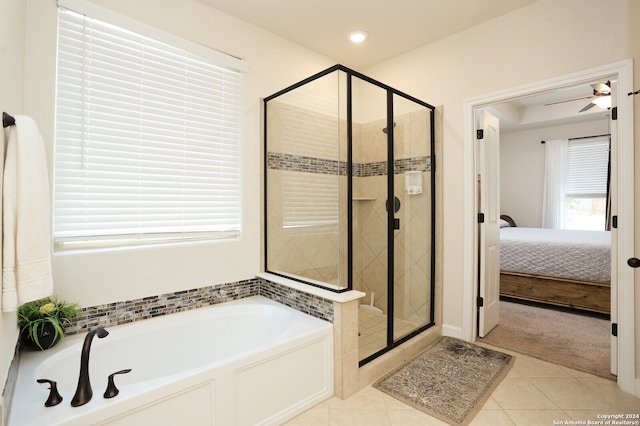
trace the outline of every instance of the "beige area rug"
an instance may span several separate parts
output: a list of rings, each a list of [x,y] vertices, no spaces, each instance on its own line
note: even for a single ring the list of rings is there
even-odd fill
[[[452,425],[467,425],[482,407],[493,391],[510,369],[514,360],[512,356],[450,337],[442,337],[413,359],[407,362],[373,384],[374,387],[411,406]]]
[[[486,336],[478,341],[534,357],[546,361],[614,380],[616,376],[610,375],[610,322],[606,319],[505,301],[500,301],[500,320],[498,325]]]

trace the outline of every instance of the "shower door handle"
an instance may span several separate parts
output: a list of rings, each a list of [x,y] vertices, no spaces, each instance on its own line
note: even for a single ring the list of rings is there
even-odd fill
[[[400,219],[398,218],[394,218],[394,230],[399,230],[400,228]]]

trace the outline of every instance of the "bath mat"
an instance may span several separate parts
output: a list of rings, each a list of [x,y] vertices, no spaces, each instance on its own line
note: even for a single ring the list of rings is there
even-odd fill
[[[495,388],[505,376],[513,364],[514,358],[510,355],[482,347],[452,337],[442,337],[414,358],[396,369],[374,383],[374,387],[411,406],[452,425],[467,425],[482,407]]]

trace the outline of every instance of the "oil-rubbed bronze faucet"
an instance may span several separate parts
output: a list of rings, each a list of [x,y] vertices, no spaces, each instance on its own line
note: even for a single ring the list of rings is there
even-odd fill
[[[71,405],[75,407],[83,405],[90,401],[92,397],[92,390],[89,375],[89,358],[92,340],[95,334],[100,338],[106,337],[109,333],[101,326],[92,327],[85,338],[81,354],[80,374],[76,391],[71,403]]]

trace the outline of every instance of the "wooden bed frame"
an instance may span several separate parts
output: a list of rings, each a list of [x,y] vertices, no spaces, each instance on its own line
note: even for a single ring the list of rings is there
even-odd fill
[[[574,280],[547,276],[539,276],[521,273],[501,271],[500,276],[500,295],[511,298],[530,301],[606,314],[610,314],[610,283]]]
[[[529,274],[509,271],[500,271],[500,295],[511,298],[583,310],[605,314],[610,314],[610,282],[598,282]],[[511,217],[504,215],[499,216],[512,226],[517,226]]]

